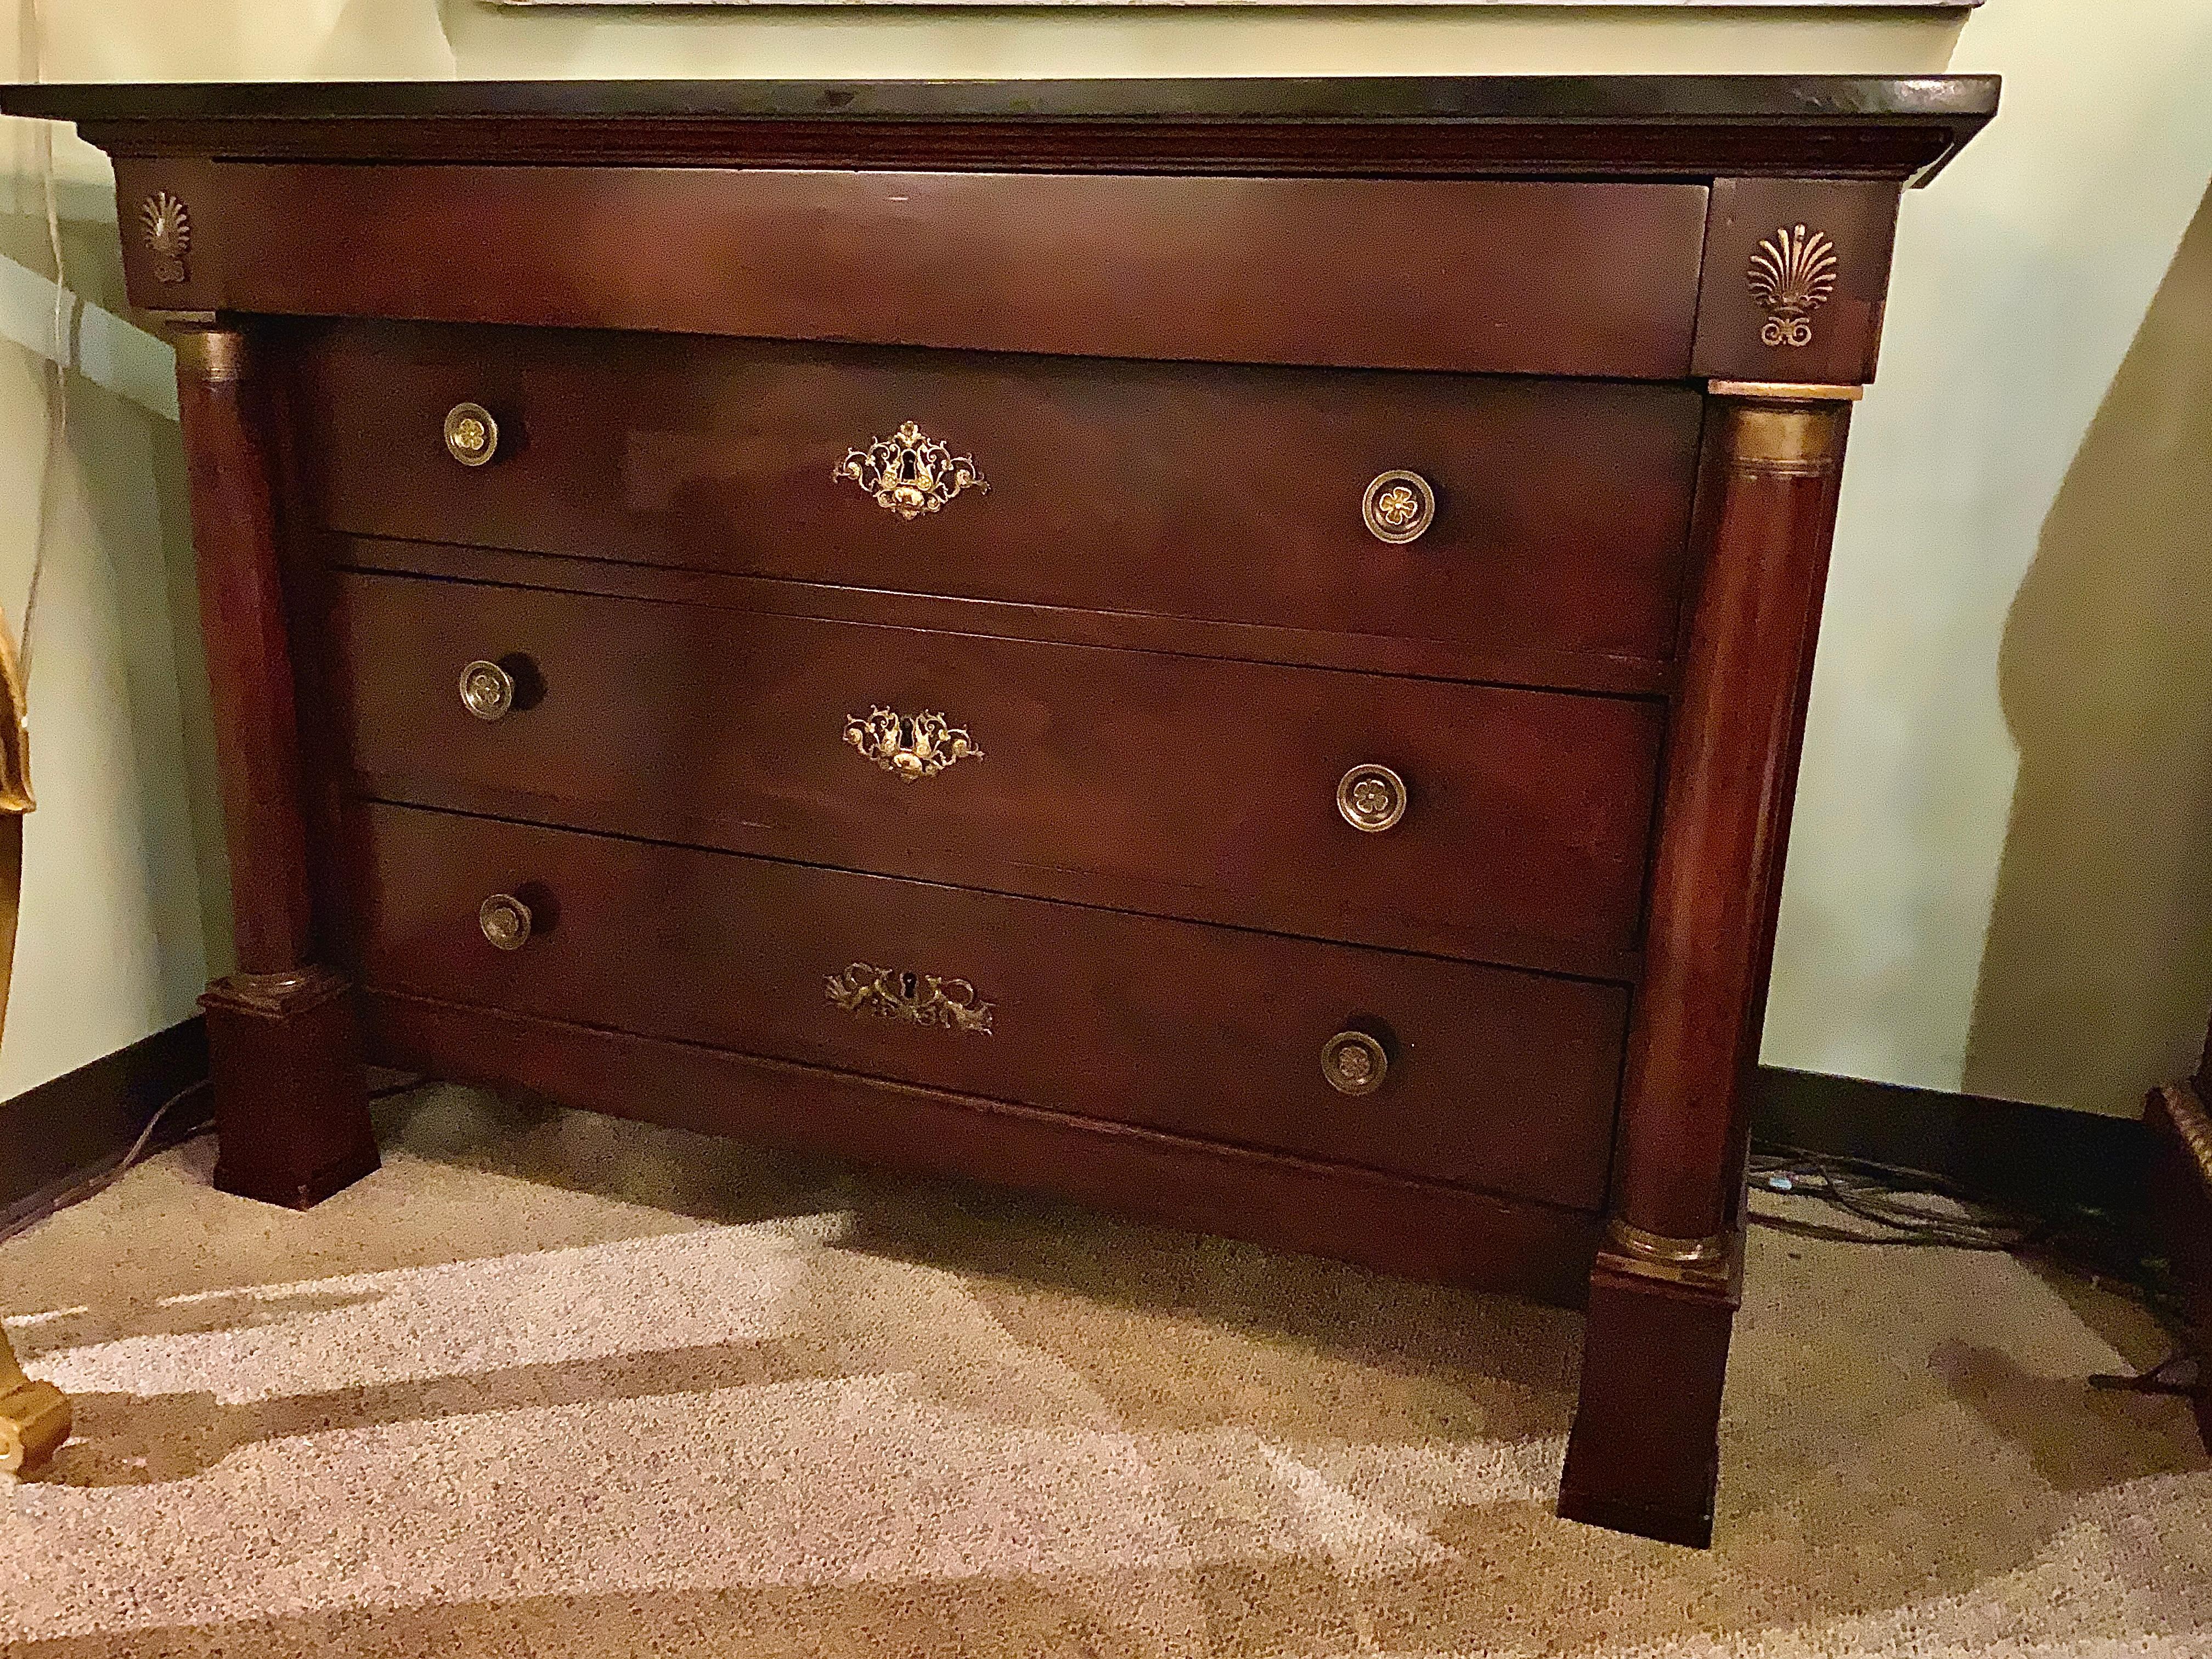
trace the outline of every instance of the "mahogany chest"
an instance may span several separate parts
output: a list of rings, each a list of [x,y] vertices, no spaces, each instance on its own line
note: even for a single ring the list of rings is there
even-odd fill
[[[114,157],[129,295],[173,331],[228,828],[238,965],[205,998],[226,1188],[305,1206],[373,1169],[363,1058],[614,1112],[1036,1187],[1192,1226],[1588,1308],[1589,1333],[1562,1512],[1686,1543],[1709,1536],[1722,1375],[1741,1257],[1745,1073],[1754,1057],[1809,665],[1850,401],[1873,374],[1900,191],[1929,177],[1995,108],[1993,82],[1966,78],[9,88],[0,109],[70,119]]]

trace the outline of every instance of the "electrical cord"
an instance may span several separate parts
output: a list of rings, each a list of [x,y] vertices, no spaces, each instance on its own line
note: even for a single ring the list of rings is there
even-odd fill
[[[1755,1153],[1751,1164],[1753,1188],[1816,1199],[1843,1212],[1858,1225],[1832,1224],[1765,1212],[1753,1218],[1777,1230],[1835,1242],[2012,1252],[2029,1247],[2047,1235],[2051,1224],[2045,1218],[1996,1205],[1932,1172],[1817,1153],[1790,1146]]]
[[[142,1161],[166,1115],[185,1099],[210,1089],[210,1079],[202,1079],[173,1093],[151,1115],[130,1149],[115,1165],[68,1200],[71,1204],[86,1200],[107,1189]],[[430,1079],[421,1076],[405,1078],[369,1091],[368,1100],[378,1101],[424,1086]],[[177,1133],[170,1144],[181,1144],[212,1130],[216,1122],[211,1114],[195,1121],[192,1126]]]
[[[176,1091],[161,1104],[148,1120],[134,1143],[115,1165],[59,1201],[64,1208],[87,1200],[106,1190],[142,1160],[167,1115],[185,1100],[209,1090],[210,1081],[204,1078]],[[178,1145],[213,1127],[211,1115],[175,1137]]]
[[[2148,1370],[2134,1376],[2098,1374],[2087,1379],[2090,1387],[2106,1391],[2160,1395],[2192,1396],[2203,1389],[2201,1357],[2185,1349],[2179,1350]],[[2188,1381],[2181,1381],[2171,1374],[2187,1369],[2192,1373]]]
[[[1936,1173],[1783,1146],[1756,1150],[1751,1161],[1751,1195],[1785,1194],[1812,1199],[1841,1213],[1841,1222],[1825,1222],[1752,1206],[1752,1224],[1793,1236],[1852,1244],[2001,1252],[2063,1268],[2094,1286],[2132,1300],[2159,1321],[2177,1343],[2168,1358],[2137,1376],[2098,1376],[2087,1380],[2099,1389],[2151,1394],[2190,1394],[2203,1384],[2174,1381],[2174,1374],[2193,1367],[2201,1379],[2202,1361],[2185,1299],[2167,1261],[2145,1249],[2136,1231],[2103,1211],[2076,1204],[2051,1214],[1998,1203]]]

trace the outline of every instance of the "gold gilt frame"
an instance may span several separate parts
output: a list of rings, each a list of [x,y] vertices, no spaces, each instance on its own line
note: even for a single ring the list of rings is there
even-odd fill
[[[28,735],[22,684],[3,617],[0,619],[0,1030],[4,1030],[5,1012],[12,970],[21,887],[23,819],[35,805],[30,790]],[[0,1329],[0,1479],[29,1472],[46,1462],[70,1436],[72,1414],[67,1400],[52,1383],[31,1379],[22,1370],[3,1331]]]
[[[678,8],[695,11],[768,5],[906,5],[1091,8],[1140,5],[1212,6],[1280,6],[1295,3],[1347,7],[1370,6],[1502,7],[1525,9],[1705,9],[1813,11],[1864,10],[1948,12],[1978,7],[1984,0],[479,0],[481,3],[502,9],[662,10]]]

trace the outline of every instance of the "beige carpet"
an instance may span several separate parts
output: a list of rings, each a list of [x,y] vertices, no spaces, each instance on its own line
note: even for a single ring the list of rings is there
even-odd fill
[[[1770,1655],[2212,1656],[2212,1474],[2177,1402],[2092,1393],[2085,1376],[2161,1358],[2160,1334],[2125,1304],[1994,1257],[1861,1249],[1758,1234],[1729,1390],[1719,1547],[1702,1555],[1563,1523],[1549,1514],[1577,1357],[1575,1318],[960,1188],[783,1158],[577,1115],[522,1115],[454,1089],[405,1098],[380,1174],[303,1217],[213,1193],[205,1141],[172,1152],[0,1249],[0,1293],[21,1357],[77,1398],[80,1432],[47,1477],[6,1493],[0,1626],[9,1655],[895,1656]]]

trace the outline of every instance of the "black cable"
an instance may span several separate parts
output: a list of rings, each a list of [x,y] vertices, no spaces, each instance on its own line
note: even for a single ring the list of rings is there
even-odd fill
[[[2102,1390],[2160,1395],[2193,1396],[2202,1389],[2200,1358],[2185,1348],[2179,1350],[2149,1370],[2132,1376],[2100,1374],[2087,1379],[2090,1387]],[[2195,1368],[2198,1374],[2189,1381],[2177,1381],[2167,1374],[2185,1367]]]
[[[139,1161],[167,1114],[184,1100],[210,1087],[209,1079],[201,1079],[176,1091],[161,1104],[147,1121],[137,1138],[118,1163],[82,1195],[88,1199],[112,1185]],[[179,1144],[212,1126],[211,1116],[177,1137]]]
[[[70,1205],[82,1202],[105,1191],[141,1162],[165,1116],[181,1102],[210,1088],[210,1079],[203,1078],[178,1091],[157,1108],[125,1156],[112,1168],[64,1201]],[[431,1079],[418,1076],[398,1081],[369,1091],[368,1098],[373,1102],[424,1086]],[[215,1128],[216,1119],[210,1115],[199,1119],[164,1143],[164,1146],[180,1145]]]
[[[1760,1214],[1753,1218],[1778,1230],[1839,1242],[2002,1251],[2021,1250],[2047,1236],[2051,1225],[2045,1218],[1999,1206],[1931,1172],[1781,1147],[1754,1155],[1752,1165],[1753,1188],[1816,1198],[1864,1224],[1857,1228],[1842,1227],[1785,1217]]]
[[[2162,1370],[2192,1356],[2193,1331],[2182,1294],[2167,1262],[2145,1251],[2140,1237],[2124,1224],[2087,1206],[2069,1206],[2053,1214],[2001,1204],[1937,1173],[1779,1145],[1758,1150],[1751,1161],[1753,1194],[1768,1192],[1808,1197],[1842,1212],[1847,1223],[1830,1223],[1752,1210],[1753,1224],[1789,1234],[1838,1243],[2001,1252],[2059,1267],[2143,1306],[2185,1345]]]

